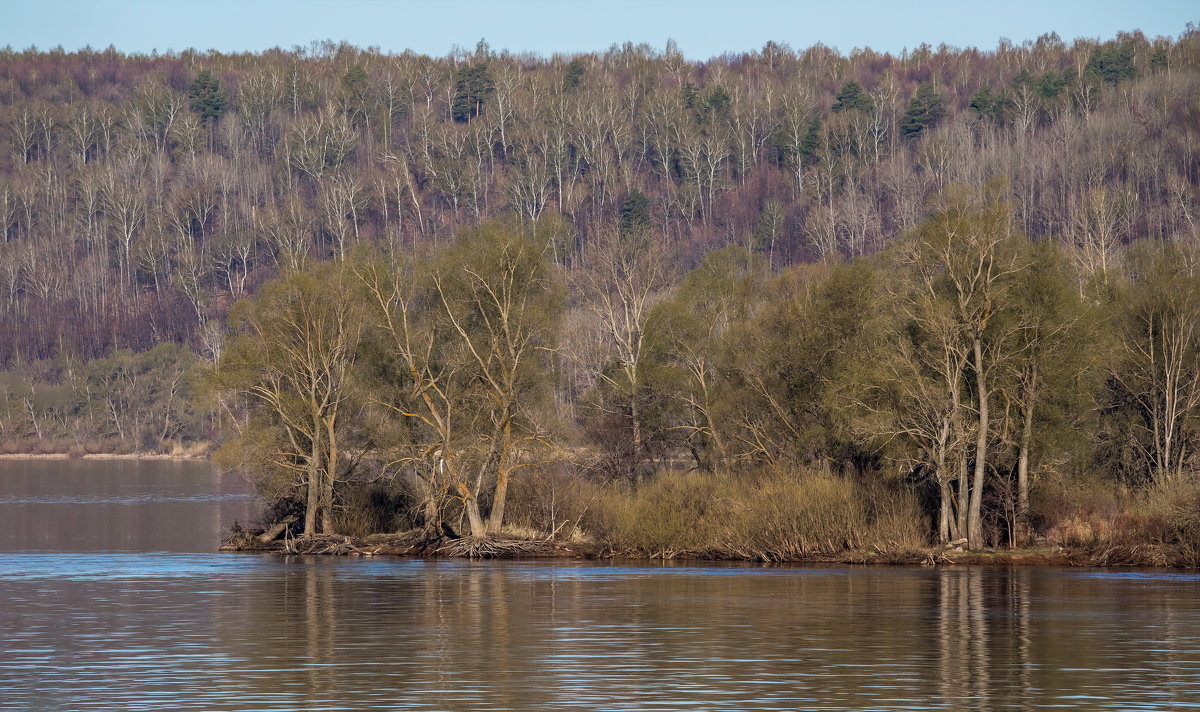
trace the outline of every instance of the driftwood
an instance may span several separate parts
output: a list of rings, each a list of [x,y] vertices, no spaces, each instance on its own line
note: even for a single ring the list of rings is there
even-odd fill
[[[293,514],[276,523],[256,538],[259,543],[264,544],[270,543],[280,537],[289,526],[297,521],[299,517]]]
[[[954,563],[951,559],[945,556],[946,551],[968,544],[968,539],[964,538],[960,538],[943,544],[931,552],[927,557],[923,563],[926,565],[936,565],[940,563]]]
[[[316,535],[292,539],[288,539],[283,546],[283,552],[290,554],[372,556],[376,554],[376,550],[357,546],[350,537],[338,535]]]

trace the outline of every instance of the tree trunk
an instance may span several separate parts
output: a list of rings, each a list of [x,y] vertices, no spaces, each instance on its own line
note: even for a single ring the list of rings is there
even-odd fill
[[[951,499],[953,495],[949,480],[940,474],[938,479],[940,500],[939,507],[938,532],[939,541],[944,542],[950,541],[951,537],[950,525],[951,523]]]
[[[944,542],[950,541],[951,513],[951,499],[953,495],[946,467],[945,448],[938,446],[935,466],[939,489],[939,504],[938,533],[939,541]]]
[[[982,356],[982,341],[977,337],[973,345],[976,370],[976,379],[978,394],[978,429],[975,453],[974,474],[969,500],[968,525],[967,536],[970,548],[980,548],[983,544],[981,514],[983,489],[986,464],[988,433],[988,394]]]
[[[436,530],[441,522],[441,515],[435,474],[431,473],[429,480],[421,479],[421,487],[423,500],[422,507],[425,529]]]
[[[497,475],[497,480],[493,496],[493,503],[488,526],[488,530],[492,532],[498,532],[502,529],[504,515],[507,490],[509,482],[509,478],[506,468],[501,468]]]
[[[955,503],[955,525],[951,535],[955,538],[963,537],[968,529],[968,511],[969,485],[968,466],[965,448],[962,448],[957,458],[958,482]]]
[[[339,455],[336,437],[335,424],[336,412],[325,417],[326,433],[328,448],[325,460],[324,475],[322,479],[321,506],[322,532],[326,534],[335,534],[332,519],[334,482],[337,472]]]
[[[488,532],[487,526],[480,512],[477,499],[473,493],[465,498],[465,505],[471,530],[471,535],[478,538],[486,537]]]
[[[272,542],[281,536],[287,528],[299,518],[293,514],[276,523],[256,538],[259,543],[266,544]]]
[[[308,461],[306,509],[305,513],[304,536],[311,536],[317,534],[318,514],[321,496],[321,475],[322,471],[321,460],[320,431],[319,426],[313,430],[313,440]]]
[[[633,473],[635,482],[640,484],[641,478],[641,469],[642,441],[640,410],[638,406],[638,396],[636,388],[630,403],[631,407],[632,443],[633,450],[631,454],[633,462]]]
[[[1018,495],[1017,510],[1018,532],[1020,532],[1028,511],[1029,483],[1028,471],[1029,463],[1029,453],[1032,436],[1034,403],[1034,395],[1036,388],[1036,370],[1031,375],[1030,381],[1026,392],[1024,420],[1019,448],[1017,481]]]
[[[509,451],[511,439],[511,422],[507,417],[501,432],[502,438],[498,444],[499,448],[495,465],[496,473],[496,482],[493,494],[492,505],[488,527],[489,531],[499,532],[503,525],[507,491],[509,483]]]

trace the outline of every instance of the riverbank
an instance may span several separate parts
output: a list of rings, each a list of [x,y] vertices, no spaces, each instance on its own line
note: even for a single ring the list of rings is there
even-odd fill
[[[691,561],[735,561],[786,564],[909,566],[1029,566],[1193,568],[1186,553],[1159,545],[1144,545],[1127,547],[1069,547],[1052,546],[1025,549],[947,550],[937,547],[916,550],[888,551],[875,548],[787,557],[755,558],[741,557],[728,552],[684,552],[651,554],[644,551],[626,550],[593,542],[563,542],[540,539],[448,537],[430,537],[417,532],[356,537],[329,535],[306,538],[285,538],[267,542],[257,541],[258,532],[242,531],[226,539],[220,551],[271,553],[282,555],[330,555],[360,557],[387,556],[409,558],[526,559],[611,559]]]
[[[206,446],[201,448],[179,450],[167,453],[153,452],[107,453],[78,453],[74,452],[62,453],[0,453],[0,460],[8,461],[31,460],[151,460],[164,461],[209,461],[210,449]]]

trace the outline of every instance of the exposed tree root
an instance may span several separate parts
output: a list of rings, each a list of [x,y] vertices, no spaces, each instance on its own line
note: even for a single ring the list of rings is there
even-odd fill
[[[555,548],[545,542],[509,539],[462,537],[450,541],[435,549],[438,555],[476,559],[511,558],[551,553]]]

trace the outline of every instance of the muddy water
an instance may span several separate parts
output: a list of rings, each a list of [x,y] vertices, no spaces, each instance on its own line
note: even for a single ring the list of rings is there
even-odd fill
[[[0,710],[559,710],[1018,710],[1053,709],[1170,710],[1200,706],[1200,577],[1192,573],[1046,569],[775,568],[732,566],[309,559],[214,554],[220,525],[248,515],[250,503],[240,484],[198,464],[107,462],[0,462]]]

